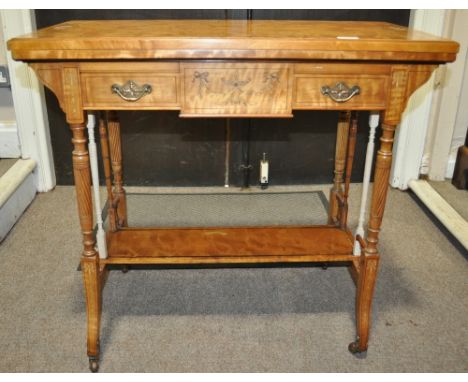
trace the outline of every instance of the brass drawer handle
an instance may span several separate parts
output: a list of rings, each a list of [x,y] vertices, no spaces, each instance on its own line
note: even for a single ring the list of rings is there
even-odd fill
[[[345,102],[349,100],[354,96],[360,94],[360,87],[356,85],[350,88],[343,82],[338,82],[335,86],[331,88],[328,86],[321,86],[321,92],[323,95],[328,96],[334,101],[340,103]]]
[[[137,85],[133,80],[128,80],[122,87],[118,84],[112,84],[111,89],[112,93],[118,94],[123,100],[127,101],[134,102],[138,100],[147,94],[150,94],[152,91],[152,86],[149,84],[145,84],[141,87]]]

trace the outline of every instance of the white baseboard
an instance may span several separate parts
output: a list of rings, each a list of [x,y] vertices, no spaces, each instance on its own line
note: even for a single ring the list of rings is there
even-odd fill
[[[455,152],[450,154],[447,164],[445,176],[445,178],[450,179],[454,178],[453,177],[455,167],[456,159],[457,152],[455,150]]]
[[[440,194],[435,191],[427,181],[421,180],[413,180],[409,182],[409,187],[425,205],[455,237],[468,251],[468,223],[450,204],[445,201]]]
[[[35,177],[33,171],[37,164],[32,160],[18,160],[0,179],[0,242],[5,238],[8,233],[34,198],[36,193]]]
[[[31,159],[19,159],[14,165],[9,168],[7,172],[0,177],[0,207],[4,205],[8,200],[12,196],[22,183],[26,177],[32,173],[36,167],[35,161]],[[34,186],[34,192],[36,189]]]
[[[420,174],[426,175],[429,173],[429,169],[430,157],[428,153],[425,153],[422,158],[420,168]]]
[[[16,122],[0,122],[0,158],[19,158],[21,155],[21,153],[18,132]]]

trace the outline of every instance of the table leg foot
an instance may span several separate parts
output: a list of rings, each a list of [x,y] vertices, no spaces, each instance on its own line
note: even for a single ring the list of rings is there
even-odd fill
[[[123,265],[121,269],[122,273],[127,273],[129,271],[130,267],[129,265]]]
[[[101,280],[99,268],[99,259],[95,256],[91,258],[87,257],[82,257],[81,264],[85,288],[87,315],[87,354],[90,360],[93,360],[97,362],[100,352],[100,343],[99,338],[102,294],[101,293]]]
[[[99,368],[99,361],[97,357],[89,357],[89,365],[90,371],[94,373],[98,372]]]
[[[350,343],[348,347],[348,350],[354,355],[359,358],[365,358],[365,357],[367,354],[367,347],[365,348],[361,348],[360,342],[358,338],[356,341]]]
[[[376,279],[379,260],[379,255],[362,255],[360,259],[360,268],[357,285],[356,308],[356,323],[357,333],[356,342],[349,344],[349,350],[354,354],[367,351],[370,329],[371,309],[373,293]]]

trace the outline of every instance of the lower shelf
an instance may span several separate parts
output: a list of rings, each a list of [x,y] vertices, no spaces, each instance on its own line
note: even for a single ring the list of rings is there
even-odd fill
[[[300,262],[347,261],[355,259],[353,255],[353,237],[351,233],[332,226],[279,226],[277,227],[180,228],[126,228],[114,233],[108,233],[108,249],[109,257],[101,262],[108,264],[187,264],[230,263],[255,263]]]

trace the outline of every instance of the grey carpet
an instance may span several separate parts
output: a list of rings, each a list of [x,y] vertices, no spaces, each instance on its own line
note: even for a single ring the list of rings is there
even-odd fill
[[[112,271],[104,291],[101,343],[102,353],[101,372],[231,372],[235,371],[312,372],[468,371],[468,256],[457,249],[407,193],[391,190],[381,238],[382,259],[373,307],[373,326],[369,350],[365,359],[356,359],[347,350],[348,343],[354,339],[354,287],[345,268],[331,267],[326,270],[315,267],[138,270],[127,273]],[[0,247],[0,299],[1,303],[0,332],[0,372],[87,372],[85,310],[81,274],[75,269],[79,258],[80,238],[74,193],[72,187],[57,187],[54,191],[37,197]],[[360,186],[351,187],[351,226],[356,223]]]
[[[316,224],[326,224],[328,203],[324,193],[320,191],[295,193],[289,192],[276,193],[271,191],[263,194],[257,193],[180,194],[175,195],[161,194],[127,194],[128,224],[137,227],[152,226],[174,227],[179,226],[215,226],[221,222],[226,226],[274,225],[285,224],[299,225]]]
[[[0,177],[6,173],[16,162],[19,159],[7,159],[1,158],[0,161]]]

